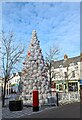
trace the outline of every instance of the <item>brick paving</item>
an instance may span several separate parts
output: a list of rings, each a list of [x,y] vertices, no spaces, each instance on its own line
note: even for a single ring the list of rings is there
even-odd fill
[[[22,116],[27,115],[32,113],[32,108],[30,107],[26,108],[28,107],[23,107],[23,110],[19,111],[10,111],[8,107],[6,107],[2,109],[2,118],[18,118]]]
[[[24,106],[26,105],[24,103],[23,110],[19,111],[10,111],[8,106],[9,102],[9,101],[14,100],[15,100],[16,94],[13,94],[9,97],[11,98],[5,99],[6,106],[2,109],[2,118],[19,118],[23,116],[28,115],[35,113],[34,111],[33,113],[33,108],[31,107],[29,107],[29,105]],[[40,107],[38,112],[39,112],[45,109],[49,109],[51,107],[49,106],[45,106],[47,105],[43,106]],[[56,107],[56,106],[55,105],[55,107]]]
[[[10,111],[7,105],[6,108],[5,106],[2,110],[2,118],[21,118],[23,116],[29,115],[40,112],[44,110],[52,108],[52,106],[44,106],[40,107],[38,112],[33,112],[33,108],[31,107],[25,107],[24,105],[23,110],[19,111]],[[56,107],[55,105],[54,107]]]
[[[1,100],[0,103],[0,119],[2,116],[3,120],[5,118],[27,118],[31,116],[32,118],[32,116],[35,117],[34,115],[35,113],[39,113],[42,115],[40,116],[39,117],[44,117],[44,115],[42,112],[43,112],[43,110],[46,115],[45,117],[49,117],[49,114],[50,114],[51,118],[52,117],[56,117],[58,116],[54,116],[54,114],[53,112],[56,112],[57,112],[58,109],[59,111],[58,110],[58,114],[56,113],[55,115],[57,115],[60,116],[58,115],[59,113],[62,113],[60,114],[62,117],[63,113],[60,112],[60,111],[60,108],[62,112],[62,108],[55,106],[45,106],[47,105],[43,106],[40,107],[38,112],[33,112],[33,108],[28,106],[29,105],[25,106],[24,104],[23,109],[24,110],[18,111],[10,111],[8,105],[9,102],[7,102],[11,99],[7,99],[9,100],[6,100],[6,104],[7,103],[5,107],[2,109],[1,108]],[[74,102],[74,106],[73,105],[73,104],[70,104],[70,105],[70,109],[68,104],[68,107],[65,107],[64,110],[65,111],[69,110],[68,111],[70,110],[71,112],[71,109],[74,109],[72,108],[71,107],[72,106],[75,107],[75,109],[73,111],[76,109],[78,110],[75,111],[77,115],[77,113],[76,111],[80,112],[79,111],[79,107],[77,107],[79,105],[75,103]],[[52,112],[51,113],[49,113],[45,112],[48,111],[53,108],[54,108],[54,111],[52,109]],[[51,117],[51,114],[52,113],[53,113],[53,114]],[[63,114],[65,115],[65,113]],[[38,115],[36,116],[38,117]]]

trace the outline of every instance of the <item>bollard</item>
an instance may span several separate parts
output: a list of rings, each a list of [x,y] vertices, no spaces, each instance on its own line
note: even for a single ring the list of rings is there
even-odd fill
[[[57,106],[59,106],[58,99],[58,92],[56,92],[57,104]]]
[[[34,90],[33,93],[33,111],[39,111],[39,103],[38,94],[38,90]]]

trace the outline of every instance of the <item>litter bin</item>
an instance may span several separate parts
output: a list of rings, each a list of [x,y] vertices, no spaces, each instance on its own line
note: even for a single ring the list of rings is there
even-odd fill
[[[47,98],[48,102],[48,105],[53,106],[57,105],[56,104],[56,97],[50,96],[52,97]]]

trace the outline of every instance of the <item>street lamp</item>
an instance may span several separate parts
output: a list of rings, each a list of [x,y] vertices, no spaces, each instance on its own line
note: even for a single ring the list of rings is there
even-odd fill
[[[68,91],[68,76],[69,64],[68,56],[66,55],[64,55],[64,60],[63,63],[65,68],[66,66],[65,78],[65,93],[67,88],[67,93]]]

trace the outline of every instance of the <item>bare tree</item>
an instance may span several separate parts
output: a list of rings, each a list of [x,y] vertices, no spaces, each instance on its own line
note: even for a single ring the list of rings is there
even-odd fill
[[[19,62],[20,62],[23,57],[22,54],[23,56],[24,48],[20,46],[15,44],[14,38],[14,34],[13,33],[9,33],[8,37],[3,31],[2,34],[2,38],[1,39],[2,45],[0,53],[1,54],[2,64],[1,64],[3,76],[4,80],[3,78],[4,86],[2,96],[2,104],[3,108],[5,104],[5,99],[6,85],[7,83],[11,78],[12,71],[16,69],[17,63],[20,64]]]
[[[59,48],[54,45],[54,46],[49,47],[49,49],[46,53],[46,62],[48,67],[49,73],[50,87],[52,83],[52,74],[51,76],[52,72],[52,70],[51,72],[53,65],[52,67],[52,62],[57,59],[60,52],[58,51],[60,51]]]

